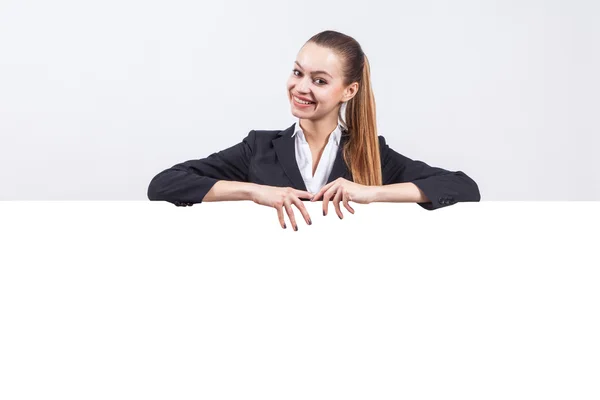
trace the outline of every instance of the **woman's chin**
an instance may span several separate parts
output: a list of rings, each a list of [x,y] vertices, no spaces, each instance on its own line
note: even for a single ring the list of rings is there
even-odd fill
[[[309,107],[302,107],[296,106],[293,102],[290,104],[292,112],[295,116],[296,114],[301,115],[308,115],[313,114],[315,110],[315,106]]]

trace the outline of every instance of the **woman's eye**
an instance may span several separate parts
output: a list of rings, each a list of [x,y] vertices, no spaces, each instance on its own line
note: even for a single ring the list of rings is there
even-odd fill
[[[293,69],[293,74],[296,76],[300,76],[301,72],[299,70]],[[316,79],[316,81],[320,81],[323,82],[318,85],[328,84],[327,83],[327,82],[319,78],[320,79]],[[296,74],[297,73],[299,74]]]

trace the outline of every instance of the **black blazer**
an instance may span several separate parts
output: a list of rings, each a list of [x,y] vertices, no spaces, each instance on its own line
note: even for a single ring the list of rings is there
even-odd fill
[[[189,203],[201,203],[204,197],[218,180],[240,181],[280,187],[291,187],[301,190],[307,191],[295,158],[295,140],[292,136],[295,123],[284,130],[253,130],[239,143],[228,148],[211,154],[206,158],[179,163],[157,174],[150,182],[147,195],[150,200],[163,200],[178,205]],[[421,161],[412,160],[396,152],[387,145],[384,136],[379,137],[383,185],[405,182],[411,182],[420,188],[432,202],[416,203],[428,210],[438,209],[459,202],[480,201],[480,195],[477,183],[461,171],[454,172],[430,166]],[[327,183],[341,177],[353,181],[352,176],[342,157],[342,148],[349,135],[344,131],[341,137],[338,152]]]

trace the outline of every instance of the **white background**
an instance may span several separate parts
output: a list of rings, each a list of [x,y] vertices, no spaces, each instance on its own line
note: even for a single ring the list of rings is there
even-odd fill
[[[499,202],[461,203],[432,212],[413,204],[355,205],[355,215],[322,217],[320,203],[306,203],[313,225],[299,224],[298,232],[280,229],[275,210],[248,202],[206,203],[201,207],[178,207],[162,202],[2,202],[0,210],[0,399],[145,399],[334,399],[597,400],[600,396],[600,278],[596,228],[600,222],[600,202]]]
[[[328,28],[356,37],[370,59],[380,133],[400,153],[447,169],[464,171],[479,183],[483,200],[600,200],[599,120],[600,98],[600,2],[594,1],[391,1],[219,1],[215,2],[118,0],[96,1],[1,0],[0,5],[0,200],[145,200],[149,180],[161,170],[188,159],[201,158],[241,141],[251,129],[284,129],[294,123],[284,88],[299,49],[314,34]]]

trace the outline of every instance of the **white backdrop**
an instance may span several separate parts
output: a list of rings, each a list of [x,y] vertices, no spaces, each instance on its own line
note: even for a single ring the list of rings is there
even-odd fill
[[[370,59],[377,107],[379,133],[401,154],[452,170],[462,170],[478,182],[484,200],[600,200],[599,120],[600,94],[600,3],[593,1],[407,1],[252,1],[220,1],[211,3],[186,0],[169,1],[109,0],[98,2],[1,0],[0,11],[0,200],[144,200],[150,179],[163,169],[184,160],[201,157],[239,142],[252,129],[283,129],[294,123],[284,88],[298,50],[313,34],[326,29],[338,30],[356,38]]]
[[[431,213],[414,204],[356,204],[356,214],[321,216],[321,204],[306,203],[313,225],[299,224],[299,231],[280,229],[275,210],[248,202],[210,203],[192,207],[176,207],[162,202],[136,201],[0,202],[0,399],[113,400],[195,399],[326,400],[339,399],[600,400],[600,317],[600,257],[595,233],[600,222],[600,202],[513,202],[462,203]]]

